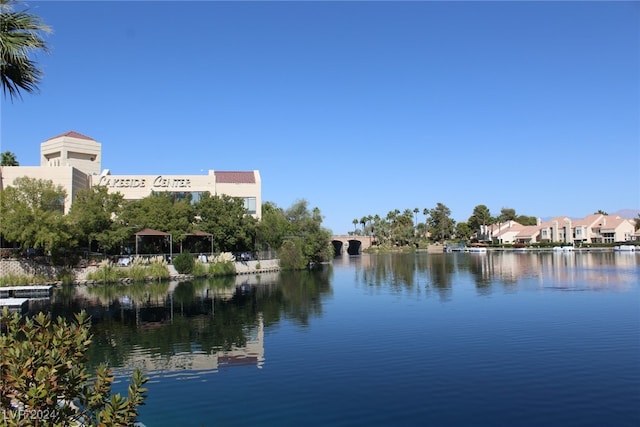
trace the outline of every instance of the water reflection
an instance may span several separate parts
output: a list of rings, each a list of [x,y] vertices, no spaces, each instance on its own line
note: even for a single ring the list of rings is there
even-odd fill
[[[151,378],[149,400],[141,410],[141,421],[148,425],[370,425],[479,425],[525,425],[638,425],[637,393],[640,377],[637,367],[638,343],[638,285],[640,256],[614,253],[536,254],[501,253],[479,254],[393,254],[338,258],[324,271],[137,285],[59,289],[50,306],[56,316],[85,308],[92,314],[95,341],[90,351],[91,363],[108,362],[121,375],[136,366],[144,366]],[[119,391],[126,389],[126,379],[119,376]]]
[[[153,376],[179,374],[183,377],[197,377],[231,366],[254,366],[260,369],[265,362],[264,330],[285,318],[305,328],[313,317],[322,316],[321,299],[330,292],[329,281],[332,269],[313,272],[277,273],[175,282],[162,282],[147,284],[88,286],[60,289],[54,296],[51,303],[52,315],[68,316],[84,308],[92,317],[92,329],[94,341],[89,354],[91,365],[106,363],[118,372],[140,367]]]
[[[262,367],[266,360],[264,339],[265,331],[285,320],[306,329],[314,319],[323,315],[323,302],[332,292],[333,267],[329,266],[321,271],[288,272],[175,282],[64,288],[56,292],[49,307],[53,315],[70,316],[84,308],[92,315],[94,340],[90,355],[92,366],[102,362],[119,369],[130,370],[137,366],[159,375],[179,373],[183,376],[198,376],[232,366],[247,366]],[[454,253],[450,254],[414,254],[376,255],[337,259],[333,266],[346,265],[355,272],[355,286],[370,292],[384,292],[437,298],[445,303],[453,300],[454,292],[470,290],[481,296],[489,296],[498,290],[503,293],[527,290],[592,290],[625,291],[635,284],[638,274],[640,255],[613,253],[495,253],[481,254]]]
[[[478,295],[486,296],[491,294],[498,284],[502,291],[512,292],[517,290],[530,288],[578,290],[628,290],[635,282],[640,261],[640,255],[609,252],[528,253],[510,252],[490,252],[485,254],[463,253],[433,254],[399,254],[394,256],[378,255],[364,256],[358,261],[356,271],[356,282],[361,283],[373,288],[386,287],[392,293],[412,291],[418,292],[418,287],[423,287],[430,293],[435,293],[443,301],[450,301],[455,282],[464,282],[465,275],[470,275],[475,286]]]

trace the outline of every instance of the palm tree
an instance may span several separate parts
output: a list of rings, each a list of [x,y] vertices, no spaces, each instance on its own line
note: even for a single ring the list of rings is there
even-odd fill
[[[9,96],[11,100],[21,96],[21,91],[32,93],[36,91],[42,76],[42,72],[37,66],[35,61],[30,58],[30,54],[40,51],[48,52],[46,43],[42,37],[42,33],[50,33],[50,28],[42,22],[40,18],[25,11],[14,11],[15,0],[0,0],[0,82],[5,96]]]
[[[19,162],[18,162],[15,154],[9,151],[6,151],[1,153],[0,158],[0,166],[19,166]]]

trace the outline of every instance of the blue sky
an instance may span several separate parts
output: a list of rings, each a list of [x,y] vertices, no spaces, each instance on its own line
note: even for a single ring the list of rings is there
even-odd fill
[[[496,214],[505,206],[525,215],[582,217],[597,210],[640,209],[640,3],[634,2],[129,2],[30,2],[29,7],[55,30],[47,37],[52,52],[37,58],[45,72],[39,95],[25,95],[22,101],[1,100],[0,151],[13,151],[22,165],[39,165],[39,143],[71,129],[102,142],[104,167],[116,174],[201,174],[209,170],[261,170],[264,199],[285,208],[300,198],[321,209],[327,227],[337,234],[353,230],[352,220],[369,214],[385,216],[392,209],[434,208],[439,201],[449,207],[455,220],[466,221],[477,204],[485,204]]]

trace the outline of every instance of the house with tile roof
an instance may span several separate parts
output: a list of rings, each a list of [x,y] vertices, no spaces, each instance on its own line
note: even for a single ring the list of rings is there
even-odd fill
[[[573,223],[573,242],[577,244],[586,243],[593,243],[593,229],[603,216],[604,215],[598,214],[593,214],[585,217],[581,219],[576,219]]]
[[[534,226],[525,226],[520,230],[518,232],[514,237],[514,241],[508,243],[513,243],[528,244],[537,243],[541,241],[539,238],[541,231],[539,224]]]
[[[601,215],[601,217],[592,227],[591,241],[594,243],[609,243],[631,241],[633,238],[635,231],[635,221],[618,216],[608,215]]]
[[[636,239],[639,234],[635,229],[635,220],[627,219],[614,215],[593,214],[580,219],[573,219],[566,217],[556,217],[544,222],[539,221],[536,226],[524,226],[514,221],[510,221],[505,227],[498,227],[492,233],[492,241],[501,244],[511,244],[515,243],[526,244],[552,242],[576,244],[603,243],[628,242]]]
[[[516,242],[516,237],[527,228],[516,221],[510,220],[503,224],[499,224],[498,229],[493,233],[492,237],[492,241],[501,244],[511,244]]]

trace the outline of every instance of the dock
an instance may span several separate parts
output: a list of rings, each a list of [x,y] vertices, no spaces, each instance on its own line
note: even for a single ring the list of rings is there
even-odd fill
[[[22,315],[28,310],[29,302],[29,298],[0,298],[0,311],[7,307],[9,312],[14,313],[12,312],[17,312]]]
[[[34,285],[32,286],[14,286],[0,287],[0,299],[5,298],[48,298],[52,296],[53,286],[47,285]]]
[[[52,296],[53,286],[44,285],[32,286],[18,286],[0,287],[0,311],[7,307],[10,312],[17,312],[24,315],[29,309],[29,300],[35,300],[48,299]]]

